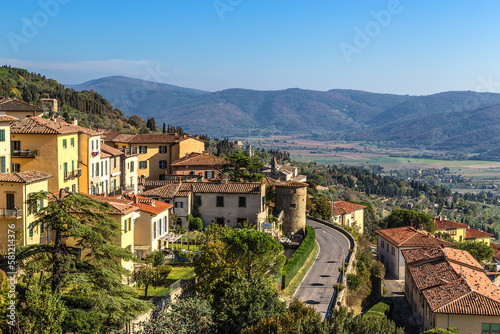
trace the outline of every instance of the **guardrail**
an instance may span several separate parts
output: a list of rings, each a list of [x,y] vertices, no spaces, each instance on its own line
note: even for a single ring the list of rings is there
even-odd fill
[[[355,239],[350,233],[343,229],[339,226],[311,216],[307,216],[307,219],[314,221],[335,229],[339,232],[345,235],[349,241],[351,251],[347,252],[347,255],[342,264],[343,267],[345,262],[349,263],[344,273],[341,272],[337,281],[337,283],[341,283],[345,285],[345,289],[339,292],[334,290],[327,312],[325,316],[325,320],[330,317],[332,308],[337,308],[341,304],[344,293],[347,289],[346,279],[345,278],[347,274],[351,271],[357,248],[357,244]]]

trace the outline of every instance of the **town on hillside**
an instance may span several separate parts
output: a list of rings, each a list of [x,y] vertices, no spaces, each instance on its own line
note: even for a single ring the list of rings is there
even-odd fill
[[[9,278],[15,277],[18,286],[6,285],[25,301],[11,312],[5,303],[5,316],[19,327],[28,326],[36,333],[33,315],[64,309],[49,325],[52,332],[151,333],[167,323],[168,316],[189,307],[189,317],[181,320],[197,326],[198,333],[263,333],[287,324],[293,332],[307,333],[303,328],[315,328],[311,333],[335,333],[340,323],[351,328],[380,328],[395,333],[420,333],[442,327],[444,333],[500,333],[500,246],[493,242],[493,235],[439,215],[435,217],[407,208],[395,209],[384,217],[384,226],[372,227],[373,209],[369,203],[328,198],[320,192],[329,189],[313,180],[298,166],[272,154],[264,164],[253,149],[236,140],[232,154],[218,155],[211,153],[206,138],[174,131],[131,133],[81,126],[76,118],[68,120],[58,115],[58,99],[44,98],[40,108],[16,99],[0,99],[0,231],[1,268]],[[192,305],[177,303],[189,299]]]

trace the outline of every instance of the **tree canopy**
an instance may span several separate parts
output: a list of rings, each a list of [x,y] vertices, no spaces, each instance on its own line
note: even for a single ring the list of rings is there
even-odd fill
[[[390,215],[385,218],[385,223],[388,228],[400,227],[407,226],[412,226],[418,228],[422,224],[424,229],[429,232],[434,233],[435,229],[434,219],[430,215],[420,212],[412,210],[402,209],[394,209]]]
[[[455,243],[455,248],[469,252],[480,264],[491,261],[494,255],[494,250],[487,244],[483,242],[479,242],[468,240],[459,242]]]
[[[228,167],[226,169],[227,173],[229,176],[230,181],[236,182],[245,181],[255,182],[259,182],[263,180],[264,174],[258,173],[263,166],[263,164],[259,157],[250,157],[248,153],[238,150],[233,153],[228,157],[229,163]]]

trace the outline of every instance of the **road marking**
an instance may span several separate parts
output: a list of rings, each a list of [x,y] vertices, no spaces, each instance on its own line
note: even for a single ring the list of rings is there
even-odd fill
[[[295,295],[302,285],[302,283],[306,278],[308,274],[312,268],[319,257],[320,251],[320,246],[316,239],[315,240],[315,241],[318,246],[318,252],[314,261],[310,267],[308,271],[303,278],[301,282],[295,291],[292,297],[292,300],[295,296]]]

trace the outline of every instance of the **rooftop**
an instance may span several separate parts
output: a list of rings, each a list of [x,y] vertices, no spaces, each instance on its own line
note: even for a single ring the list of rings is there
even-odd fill
[[[3,99],[1,100],[0,101],[0,111],[22,111],[27,112],[25,111],[32,112],[41,112],[44,110],[41,108],[35,107],[26,102],[13,99]]]
[[[348,202],[344,201],[333,201],[335,202],[331,202],[333,211],[333,215],[347,214],[359,210],[366,208],[366,206],[361,205]]]
[[[468,228],[466,228],[466,239],[480,238],[491,237],[493,236],[493,234],[477,230]]]
[[[114,197],[107,197],[94,195],[90,195],[86,194],[86,196],[104,203],[111,205],[113,209],[109,214],[116,214],[125,215],[130,213],[139,209],[139,207],[135,204],[133,200],[127,199],[122,199]]]
[[[430,233],[424,230],[418,230],[412,227],[408,226],[393,228],[379,230],[374,232],[391,243],[398,247],[425,247],[441,245],[446,246],[451,246],[452,244],[444,240],[435,237]]]
[[[173,162],[170,166],[204,166],[223,165],[228,163],[228,161],[224,159],[206,154],[200,153],[195,153],[193,152]]]
[[[101,146],[101,151],[106,153],[111,156],[116,156],[125,154],[124,153],[124,152],[118,149],[112,147],[106,144],[102,143]]]
[[[27,171],[8,173],[0,173],[0,182],[6,182],[25,183],[29,184],[35,182],[47,179],[53,176],[52,175],[40,171],[32,170]]]
[[[417,288],[421,293],[429,305],[432,311],[436,313],[478,315],[500,315],[500,288],[495,286],[485,274],[481,266],[468,252],[449,248],[432,247],[434,248],[403,250],[402,252],[407,264],[410,275]]]
[[[170,199],[176,197],[187,197],[191,193],[195,193],[240,194],[260,194],[262,185],[261,183],[223,183],[201,182],[197,182],[187,183],[183,182],[179,183],[169,183],[159,187],[145,191],[142,195],[149,197],[165,198]]]
[[[294,188],[299,188],[308,187],[308,185],[307,183],[290,180],[288,181],[287,181],[275,183],[275,186],[281,187]]]
[[[113,130],[109,130],[104,132],[104,140],[109,142],[137,144],[142,143],[176,143],[190,138],[198,140],[203,142],[205,142],[197,137],[198,136],[193,137],[186,134],[180,135],[176,133],[174,134],[153,133],[145,134],[124,134]]]
[[[12,134],[57,134],[80,133],[86,133],[90,135],[98,135],[99,132],[86,128],[68,123],[60,119],[48,119],[41,117],[28,117],[16,122],[12,122],[10,130]]]
[[[465,224],[456,222],[444,219],[441,218],[441,217],[438,217],[434,218],[435,227],[436,231],[438,229],[457,228],[463,227],[465,228],[469,225]]]

